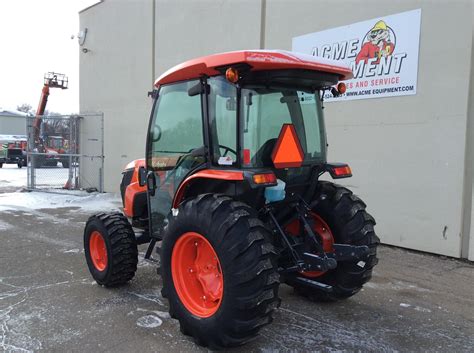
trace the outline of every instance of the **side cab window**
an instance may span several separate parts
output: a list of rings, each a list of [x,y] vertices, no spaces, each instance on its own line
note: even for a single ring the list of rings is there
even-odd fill
[[[201,105],[201,95],[190,96],[187,91],[198,83],[198,79],[175,84],[165,85],[160,88],[159,95],[154,111],[154,116],[150,128],[148,140],[149,144],[147,159],[149,169],[157,171],[168,171],[177,167],[180,161],[193,151],[201,148],[204,144]]]
[[[208,98],[209,108],[210,132],[212,138],[213,156],[213,163],[220,166],[231,166],[235,164],[237,160],[236,150],[237,148],[237,88],[231,83],[221,76],[213,77],[208,80],[210,91]]]

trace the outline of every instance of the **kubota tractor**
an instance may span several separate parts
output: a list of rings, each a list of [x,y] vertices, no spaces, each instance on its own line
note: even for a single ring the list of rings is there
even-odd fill
[[[146,159],[131,162],[124,171],[121,185],[124,213],[99,213],[89,218],[84,231],[85,256],[92,276],[99,284],[109,287],[120,285],[132,279],[136,271],[139,244],[149,243],[145,258],[149,259],[157,243],[160,260],[159,272],[163,282],[162,296],[168,299],[170,316],[179,320],[182,333],[193,336],[198,344],[215,348],[239,345],[254,337],[261,327],[272,322],[272,313],[279,304],[278,289],[281,282],[292,286],[296,292],[313,300],[332,301],[348,298],[358,292],[371,277],[372,269],[377,264],[376,251],[379,240],[374,231],[375,220],[367,213],[365,203],[346,188],[319,178],[326,172],[334,179],[351,177],[351,169],[347,164],[326,162],[327,145],[322,106],[324,92],[343,93],[345,86],[341,81],[352,77],[351,70],[342,64],[291,52],[266,51],[240,51],[213,55],[188,61],[165,72],[155,83],[156,89],[151,94],[154,100],[146,143]]]

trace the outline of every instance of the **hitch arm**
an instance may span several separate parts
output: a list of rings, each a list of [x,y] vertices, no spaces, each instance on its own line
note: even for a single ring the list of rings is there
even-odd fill
[[[300,258],[298,253],[293,247],[289,241],[286,235],[279,224],[275,217],[271,211],[272,210],[268,210],[268,213],[271,219],[280,235],[289,251],[292,256],[292,257],[296,264],[299,264],[303,262]]]
[[[337,267],[337,263],[336,259],[327,256],[321,244],[316,237],[309,223],[306,218],[307,216],[306,212],[301,207],[298,203],[295,207],[301,220],[303,224],[304,229],[307,235],[312,241],[316,248],[319,255],[312,254],[307,252],[304,253],[304,258],[307,263],[321,271],[326,271]],[[308,209],[307,205],[304,204],[306,209]]]

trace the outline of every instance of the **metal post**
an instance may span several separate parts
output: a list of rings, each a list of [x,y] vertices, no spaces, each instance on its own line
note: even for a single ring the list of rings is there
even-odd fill
[[[35,164],[33,161],[35,160],[36,156],[33,155],[35,146],[34,135],[33,130],[32,132],[33,127],[31,123],[31,118],[27,118],[27,187],[30,191],[36,188],[35,181]]]
[[[101,165],[99,179],[100,177],[99,186],[99,190],[101,193],[104,192],[104,184],[103,186],[104,180],[104,131],[104,113],[101,113]]]
[[[77,168],[75,168],[75,181],[76,187],[77,189],[81,188],[82,183],[81,176],[81,169],[83,168],[82,163],[82,158],[80,155],[81,153],[82,141],[80,140],[81,134],[80,132],[82,120],[82,116],[77,116],[75,132],[76,130],[76,136],[75,140],[76,142],[75,149],[75,153],[80,157],[76,157],[75,159],[77,166]]]
[[[99,192],[102,193],[103,193],[103,168],[99,168]]]
[[[27,116],[25,119],[26,126],[27,142],[26,150],[27,166],[27,186],[26,184],[27,189],[31,189],[30,176],[31,172],[30,168],[31,168],[30,146],[30,133],[29,122],[30,118]]]
[[[73,126],[74,128],[73,120],[73,116],[70,116],[68,120],[69,130],[69,138],[68,151],[65,152],[69,153],[68,161],[69,159],[68,178],[67,185],[68,185],[70,189],[73,184],[73,168],[72,157],[71,152],[72,154],[71,148],[73,141]],[[75,188],[75,187],[76,186],[72,187]]]

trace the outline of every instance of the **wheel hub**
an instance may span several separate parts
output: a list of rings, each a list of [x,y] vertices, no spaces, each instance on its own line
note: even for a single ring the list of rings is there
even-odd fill
[[[91,233],[90,240],[89,239],[90,256],[93,263],[96,269],[100,271],[104,271],[107,266],[108,260],[106,244],[104,239],[102,235],[99,231],[95,231]]]
[[[192,232],[187,232],[180,237],[174,246],[172,256],[172,274],[174,286],[181,301],[188,310],[195,315],[201,317],[208,317],[213,315],[218,309],[221,303],[223,295],[223,275],[217,255],[212,246],[206,238],[198,233]]]
[[[334,252],[333,244],[334,246],[334,238],[331,230],[327,223],[317,214],[313,212],[309,213],[313,221],[313,229],[320,237],[321,244],[323,248],[324,252],[331,253],[329,252]],[[290,235],[297,236],[300,234],[300,223],[298,219],[296,219],[284,228]],[[304,276],[309,278],[313,278],[320,277],[328,271],[301,271],[300,273]]]

